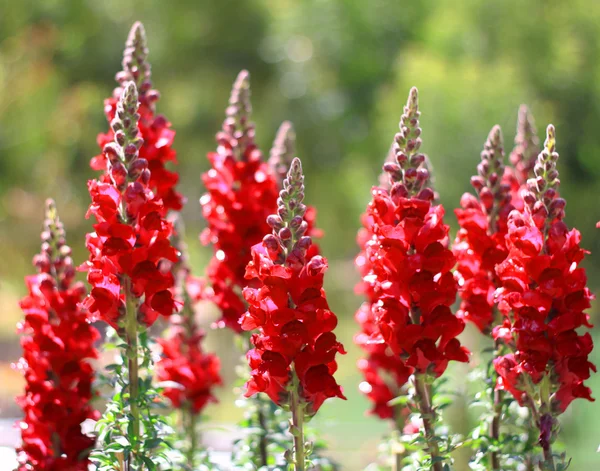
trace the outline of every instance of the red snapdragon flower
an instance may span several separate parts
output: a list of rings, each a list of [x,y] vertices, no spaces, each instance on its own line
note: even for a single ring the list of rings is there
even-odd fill
[[[16,367],[22,371],[26,381],[25,394],[16,400],[24,412],[25,417],[20,423],[22,443],[18,451],[19,470],[54,471],[83,471],[88,469],[90,448],[94,446],[94,439],[81,433],[81,423],[87,419],[98,419],[98,413],[91,405],[94,371],[89,361],[99,356],[93,344],[99,337],[97,330],[87,321],[86,312],[80,308],[80,302],[85,295],[85,288],[82,283],[74,283],[75,272],[63,228],[57,216],[53,201],[48,200],[46,216],[46,228],[42,235],[42,252],[33,260],[39,273],[25,278],[29,294],[19,302],[26,317],[19,327],[23,354]]]
[[[213,393],[214,387],[223,384],[219,373],[220,361],[215,355],[204,352],[201,346],[205,333],[199,328],[195,318],[194,304],[212,298],[211,289],[207,287],[206,280],[192,275],[187,256],[187,248],[183,239],[183,225],[179,218],[176,233],[172,239],[174,245],[180,253],[179,259],[172,269],[177,281],[177,296],[183,307],[181,313],[170,317],[171,326],[165,339],[156,340],[162,348],[162,357],[156,364],[156,374],[159,381],[173,383],[164,387],[164,394],[175,408],[185,409],[185,413],[200,414],[209,403],[218,401]]]
[[[259,330],[250,338],[254,348],[248,352],[247,356],[251,369],[251,378],[247,385],[247,397],[259,392],[265,392],[278,405],[289,404],[290,389],[297,382],[300,398],[306,405],[306,412],[311,415],[317,412],[324,400],[330,397],[345,398],[333,375],[337,368],[335,353],[345,353],[343,347],[337,340],[333,331],[337,324],[337,318],[329,308],[323,287],[323,280],[328,261],[319,254],[307,259],[311,238],[304,235],[307,230],[307,223],[303,218],[306,209],[302,202],[304,195],[303,176],[300,162],[297,158],[292,161],[289,173],[280,196],[278,215],[271,215],[268,220],[273,232],[252,248],[252,259],[246,269],[246,279],[257,279],[257,286],[244,288],[244,297],[250,307],[241,320],[241,328],[246,331]]]
[[[111,123],[115,118],[118,102],[126,83],[130,81],[135,82],[138,89],[140,105],[138,111],[140,117],[138,123],[139,133],[144,142],[139,150],[139,157],[147,161],[150,172],[150,179],[147,185],[163,203],[163,213],[173,210],[179,211],[184,203],[184,197],[175,189],[180,176],[167,168],[170,162],[176,163],[176,153],[172,146],[175,135],[175,131],[171,127],[171,123],[162,115],[156,114],[155,106],[160,96],[158,92],[152,88],[150,65],[147,61],[148,52],[146,34],[143,26],[140,22],[136,22],[131,29],[127,40],[122,64],[123,70],[116,75],[116,79],[120,86],[115,89],[112,97],[105,100],[104,109],[108,122]],[[109,163],[104,151],[99,155],[94,157],[90,163],[93,170],[107,170]],[[106,145],[114,141],[114,131],[111,127],[107,133],[99,134],[97,140],[102,151]],[[102,181],[108,181],[107,175]]]
[[[159,314],[169,317],[177,307],[171,291],[174,281],[171,272],[161,270],[160,262],[165,259],[176,263],[178,254],[169,241],[173,225],[164,218],[165,208],[161,199],[150,190],[149,183],[152,176],[145,159],[139,157],[139,151],[143,143],[137,124],[139,117],[137,110],[139,105],[136,85],[130,81],[125,87],[117,107],[116,116],[111,125],[115,134],[115,141],[104,146],[104,154],[109,163],[106,173],[98,180],[88,181],[88,188],[92,201],[86,217],[93,215],[97,222],[93,227],[95,231],[87,235],[86,245],[90,253],[90,259],[81,267],[93,289],[83,303],[92,315],[103,320],[116,328],[119,320],[125,311],[125,300],[127,292],[139,301],[140,320],[147,325],[153,324]]]
[[[399,396],[402,392],[402,385],[406,384],[412,371],[403,362],[400,357],[394,354],[386,343],[379,339],[379,329],[372,308],[374,303],[378,302],[378,294],[368,276],[372,268],[366,252],[367,243],[375,236],[370,230],[374,227],[372,217],[365,213],[361,216],[362,227],[358,230],[357,241],[360,251],[355,260],[355,265],[362,279],[355,287],[356,294],[362,294],[366,299],[356,312],[355,319],[361,330],[354,338],[354,342],[365,352],[366,356],[358,360],[357,366],[364,378],[358,388],[369,400],[373,405],[369,413],[376,415],[382,419],[398,420],[398,410],[393,406],[389,406],[389,401]],[[380,188],[390,190],[386,171],[380,178]],[[395,155],[391,150],[385,162],[390,162],[395,159]],[[367,277],[365,282],[362,277]],[[378,338],[375,342],[372,338]]]
[[[221,361],[213,354],[209,354],[203,351],[201,344],[205,334],[193,324],[182,318],[180,322],[174,319],[168,338],[157,340],[161,346],[163,358],[156,365],[156,373],[159,381],[177,383],[178,386],[166,386],[163,393],[171,402],[174,408],[182,408],[187,404],[192,414],[200,414],[209,403],[218,401],[213,393],[214,387],[223,384],[219,373]]]
[[[588,288],[585,270],[578,266],[587,252],[580,247],[581,234],[575,229],[569,230],[563,221],[565,202],[558,194],[559,179],[556,168],[555,135],[554,127],[549,125],[545,148],[540,154],[534,169],[535,177],[528,182],[529,190],[522,195],[526,205],[524,211],[514,211],[509,215],[506,239],[509,252],[508,257],[496,269],[502,285],[498,292],[499,307],[505,318],[503,325],[495,328],[494,335],[513,347],[514,355],[495,360],[496,370],[502,379],[499,387],[511,390],[519,401],[523,402],[531,384],[535,385],[543,381],[549,381],[550,404],[545,404],[552,416],[563,412],[574,399],[580,397],[592,400],[591,392],[584,382],[596,368],[588,359],[593,343],[589,333],[578,335],[577,329],[591,326],[585,310],[590,307],[590,301],[593,297]]]
[[[505,241],[508,215],[513,208],[511,201],[511,187],[504,177],[504,157],[501,130],[498,126],[494,126],[489,135],[481,155],[482,160],[478,166],[478,175],[472,178],[471,182],[477,193],[478,197],[466,192],[461,199],[461,208],[455,210],[460,228],[453,246],[453,252],[458,261],[456,275],[459,281],[461,304],[457,316],[466,321],[472,322],[483,332],[490,333],[494,319],[495,300],[494,293],[499,284],[494,268],[505,259],[508,253]]]
[[[243,288],[252,283],[245,278],[245,267],[251,259],[251,250],[270,229],[265,218],[277,211],[277,199],[281,182],[281,171],[286,172],[293,155],[295,137],[290,123],[284,123],[279,131],[272,150],[269,164],[263,161],[262,152],[256,147],[254,123],[250,122],[251,109],[248,71],[241,71],[234,84],[222,129],[216,136],[218,144],[217,151],[207,154],[212,168],[201,177],[208,191],[200,200],[203,215],[209,224],[200,237],[204,245],[213,244],[214,252],[207,273],[214,292],[213,300],[223,314],[219,325],[228,327],[238,333],[242,332],[239,321],[246,309],[246,304],[240,295]],[[305,219],[309,225],[308,234],[318,238],[321,232],[315,228],[316,210],[308,208]],[[311,255],[318,253],[318,245],[312,244]]]
[[[437,376],[442,374],[450,360],[468,362],[468,352],[456,338],[464,328],[464,322],[453,314],[450,308],[456,297],[457,285],[451,271],[456,261],[448,246],[448,226],[443,223],[444,208],[433,204],[434,192],[426,186],[429,176],[424,155],[417,153],[422,141],[419,137],[417,91],[413,87],[400,122],[400,133],[396,135],[394,144],[395,162],[387,162],[383,167],[390,175],[392,183],[390,190],[374,186],[366,214],[366,234],[372,234],[365,246],[365,261],[368,271],[363,277],[363,292],[372,292],[371,313],[378,330],[372,334],[368,343],[385,343],[400,360],[408,373],[430,373]]]
[[[213,299],[222,312],[221,325],[229,327],[238,332],[242,332],[238,321],[245,310],[245,306],[239,294],[247,282],[244,278],[245,267],[251,257],[251,247],[260,241],[269,228],[265,220],[273,211],[277,197],[277,185],[274,177],[254,141],[254,125],[249,120],[251,109],[249,98],[249,73],[243,70],[238,76],[234,85],[222,130],[217,135],[218,149],[207,155],[212,168],[201,177],[208,191],[200,200],[203,214],[209,225],[201,235],[201,241],[205,244],[213,244],[215,253],[209,264],[208,275],[215,294]]]

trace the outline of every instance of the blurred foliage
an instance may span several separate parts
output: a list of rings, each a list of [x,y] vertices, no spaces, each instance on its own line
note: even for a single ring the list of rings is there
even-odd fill
[[[349,346],[355,329],[351,316],[361,300],[352,295],[354,243],[358,220],[391,142],[410,85],[420,88],[424,149],[430,156],[437,174],[437,187],[454,228],[453,209],[468,186],[488,131],[496,122],[503,127],[507,152],[511,149],[518,104],[530,104],[541,131],[549,121],[556,125],[563,196],[567,197],[567,223],[583,231],[583,245],[592,251],[587,264],[593,290],[600,284],[600,243],[593,226],[600,217],[597,194],[600,189],[600,143],[596,131],[600,118],[600,3],[583,0],[415,0],[269,0],[239,1],[181,0],[168,2],[123,0],[0,0],[0,351],[4,362],[14,361],[19,353],[14,327],[20,316],[16,302],[25,293],[21,278],[31,270],[30,259],[38,248],[44,198],[55,196],[78,261],[85,259],[84,236],[91,224],[84,217],[88,200],[85,181],[93,176],[87,161],[98,152],[94,136],[107,128],[101,101],[111,93],[128,29],[135,20],[143,21],[149,36],[154,83],[163,95],[158,107],[174,124],[182,178],[181,188],[190,200],[184,212],[189,234],[197,233],[203,226],[197,201],[203,190],[198,176],[207,168],[205,153],[214,147],[214,134],[221,124],[232,80],[242,67],[251,71],[257,138],[266,154],[280,121],[291,118],[297,129],[299,153],[307,174],[307,200],[319,208],[319,224],[327,233],[322,246],[332,265],[328,283],[333,307],[341,319],[340,336]],[[355,389],[359,379],[353,366],[359,352],[350,346],[349,355],[341,360],[340,375],[350,401],[333,401],[315,421],[327,434],[344,468],[353,471],[373,457],[385,425],[362,415],[367,405]],[[598,469],[596,421],[600,418],[599,407],[579,401],[565,418],[565,440],[576,469]],[[236,359],[228,333],[216,332],[209,337],[222,356],[229,379]],[[221,407],[211,409],[214,420],[233,422],[237,418],[226,386]],[[460,431],[469,431],[465,401],[457,401],[449,413]],[[201,274],[208,250],[189,240],[197,274]],[[1,387],[0,414],[16,414],[10,398],[15,388]],[[472,331],[466,341],[477,351],[480,338]],[[463,391],[464,370],[456,371],[456,388]],[[2,385],[12,381],[11,374],[4,372]],[[600,380],[590,381],[600,395]]]

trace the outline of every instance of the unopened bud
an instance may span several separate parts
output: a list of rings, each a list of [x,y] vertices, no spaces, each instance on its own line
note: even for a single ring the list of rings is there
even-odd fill
[[[123,146],[125,144],[125,140],[126,138],[125,133],[121,130],[120,130],[115,133],[115,141],[121,146]]]
[[[124,152],[126,161],[129,162],[137,155],[138,150],[135,144],[131,143],[130,142],[125,148]]]
[[[415,154],[411,156],[410,160],[410,164],[415,167],[416,167],[421,164],[425,161],[425,156],[422,154]]]
[[[121,187],[125,183],[127,176],[127,170],[123,164],[119,160],[113,164],[111,164],[110,170],[110,174],[112,179],[117,187]]]
[[[142,158],[141,159],[137,159],[130,164],[128,174],[129,178],[134,179],[134,180],[138,178],[144,170],[146,170],[148,166],[148,161]]]
[[[407,168],[404,175],[405,177],[405,181],[408,183],[413,181],[417,179],[417,170],[413,168]]]
[[[307,250],[310,246],[312,244],[312,240],[311,237],[307,236],[304,236],[300,238],[297,245],[300,249],[305,250]]]
[[[430,188],[424,188],[418,193],[417,198],[418,198],[425,201],[433,201],[435,197],[435,195],[434,191]]]
[[[485,181],[483,177],[479,176],[472,176],[470,182],[474,189],[478,191],[482,189],[485,185]]]
[[[291,229],[295,229],[299,228],[304,221],[302,216],[297,215],[291,220],[289,225]]]
[[[292,238],[292,233],[290,229],[286,227],[280,229],[278,233],[279,237],[284,241],[288,240]]]
[[[273,214],[268,216],[266,221],[269,226],[277,231],[283,227],[283,222],[280,216],[278,215]]]

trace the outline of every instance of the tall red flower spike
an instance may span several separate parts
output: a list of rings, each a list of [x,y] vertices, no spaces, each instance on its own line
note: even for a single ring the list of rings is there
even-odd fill
[[[375,187],[363,221],[364,253],[356,260],[363,274],[361,290],[368,295],[366,309],[371,308],[366,316],[359,315],[363,333],[356,338],[363,347],[379,344],[385,345],[395,357],[393,374],[397,390],[402,389],[412,375],[415,402],[422,420],[427,450],[434,470],[441,471],[443,459],[435,433],[436,412],[431,401],[431,380],[440,376],[446,369],[449,361],[467,362],[469,353],[456,337],[464,330],[464,321],[453,314],[450,307],[456,299],[457,284],[451,271],[455,264],[455,259],[448,247],[448,226],[443,223],[444,208],[433,204],[435,194],[429,186],[430,174],[425,156],[418,152],[421,145],[417,89],[412,87],[399,124],[400,132],[396,134],[392,149],[396,159],[384,163],[384,170],[390,175],[391,189]],[[378,383],[367,383],[373,390]]]
[[[134,82],[138,90],[140,103],[138,111],[140,115],[138,125],[140,136],[143,140],[143,144],[139,150],[139,157],[146,160],[148,168],[151,172],[148,186],[163,203],[163,214],[171,210],[181,210],[185,199],[175,189],[179,179],[178,174],[166,168],[170,162],[176,163],[176,153],[172,148],[175,132],[171,127],[171,123],[162,115],[156,115],[155,106],[160,96],[158,92],[152,88],[150,65],[147,60],[148,52],[146,34],[142,23],[136,21],[131,30],[127,40],[122,63],[123,70],[116,75],[116,81],[120,84],[114,91],[112,97],[105,100],[105,112],[108,122],[112,123],[116,114],[118,101],[123,91],[123,87],[129,82]],[[95,170],[108,170],[108,161],[106,156],[104,152],[90,160],[90,165]],[[98,144],[102,149],[114,140],[114,131],[112,127],[107,133],[98,135]]]
[[[164,393],[174,407],[184,410],[186,414],[199,415],[209,403],[218,401],[213,393],[214,387],[222,384],[219,359],[213,354],[209,354],[203,351],[201,344],[205,334],[196,324],[193,303],[208,298],[205,280],[192,276],[187,257],[187,252],[183,238],[182,223],[176,226],[177,234],[172,240],[181,255],[173,270],[178,290],[177,295],[183,306],[181,313],[170,317],[171,325],[166,338],[156,340],[162,347],[162,358],[155,364],[158,381],[176,383],[177,387],[165,386]],[[193,428],[186,432],[194,433]]]
[[[161,199],[150,190],[151,173],[147,160],[138,155],[143,142],[138,126],[140,116],[137,112],[139,105],[137,89],[134,82],[129,82],[124,88],[111,124],[115,141],[104,146],[104,155],[108,162],[106,172],[99,180],[92,180],[87,183],[92,202],[86,216],[93,215],[97,222],[94,226],[95,232],[88,234],[86,243],[91,258],[80,268],[88,273],[87,277],[92,289],[84,303],[92,315],[117,328],[127,309],[138,309],[139,321],[149,326],[154,323],[159,314],[169,316],[176,310],[176,304],[171,291],[174,283],[173,275],[160,269],[160,262],[165,259],[175,263],[179,255],[168,240],[172,233],[172,224],[164,219],[165,208]],[[125,301],[132,304],[126,307]]]
[[[335,360],[336,352],[345,353],[333,332],[338,320],[334,313],[330,311],[323,288],[323,278],[327,268],[327,260],[319,255],[306,258],[312,239],[306,235],[307,223],[304,219],[306,208],[302,203],[304,196],[303,174],[300,159],[294,158],[278,200],[278,212],[267,219],[272,232],[252,248],[252,259],[246,270],[246,279],[258,279],[257,287],[244,289],[244,296],[250,307],[241,320],[241,327],[247,331],[259,330],[250,338],[254,347],[247,355],[251,370],[251,378],[247,385],[247,397],[264,391],[277,405],[285,405],[298,412],[299,406],[303,414],[314,415],[327,397],[344,397],[333,376],[337,368]]]
[[[269,163],[264,162],[261,151],[256,147],[254,125],[250,120],[251,112],[249,75],[247,71],[241,71],[234,84],[222,129],[217,135],[218,151],[207,154],[212,168],[201,177],[208,191],[200,200],[203,214],[209,224],[200,238],[205,245],[212,244],[214,251],[208,270],[208,277],[214,292],[213,300],[223,314],[218,326],[227,327],[241,334],[239,320],[247,308],[240,294],[244,287],[252,285],[251,281],[244,278],[246,265],[251,259],[251,248],[262,240],[262,236],[271,230],[266,221],[267,216],[276,212],[279,189],[294,153],[295,136],[291,123],[285,122],[280,128],[271,151]],[[308,235],[316,238],[321,236],[321,231],[315,227],[316,210],[310,207],[306,210],[305,219],[309,225]],[[310,255],[318,254],[318,245],[312,244]]]
[[[363,292],[372,293],[371,313],[379,331],[371,335],[368,343],[384,343],[401,359],[404,370],[399,386],[406,382],[411,373],[430,373],[437,377],[445,371],[449,360],[468,362],[468,353],[456,337],[464,328],[464,323],[451,312],[450,308],[456,297],[457,286],[451,271],[456,260],[448,248],[448,226],[443,223],[444,210],[441,205],[432,205],[434,193],[427,185],[430,173],[424,164],[426,158],[417,151],[421,146],[417,90],[413,87],[400,122],[400,131],[395,137],[394,148],[396,162],[387,162],[383,167],[390,175],[392,184],[390,190],[374,186],[365,219],[366,233],[371,235],[365,246],[364,262],[369,269],[363,276]]]
[[[33,259],[39,273],[25,278],[29,294],[19,302],[26,318],[19,326],[23,355],[16,367],[22,371],[26,381],[25,394],[17,399],[24,412],[25,417],[20,423],[22,444],[18,451],[19,471],[31,470],[42,471],[87,471],[90,462],[88,457],[95,440],[81,432],[81,423],[87,419],[98,419],[98,412],[91,407],[93,371],[89,361],[99,356],[93,344],[99,337],[97,330],[86,320],[86,312],[79,305],[85,294],[85,288],[82,283],[74,282],[75,271],[71,257],[71,250],[66,244],[64,228],[58,218],[54,202],[48,199],[41,253]]]
[[[529,406],[540,430],[540,444],[544,449],[546,460],[551,459],[550,445],[556,433],[555,417],[563,412],[576,397],[592,400],[590,389],[583,383],[596,368],[587,360],[593,346],[591,334],[578,335],[577,329],[591,326],[585,312],[593,297],[586,285],[587,281],[585,270],[578,266],[587,252],[580,247],[581,234],[575,229],[569,230],[563,221],[565,202],[558,194],[559,181],[556,163],[559,157],[555,150],[555,128],[549,124],[543,151],[539,155],[534,168],[534,178],[528,180],[528,190],[523,193],[524,210],[510,212],[508,223],[507,246],[509,250],[508,258],[495,269],[502,285],[498,292],[499,308],[505,317],[504,324],[494,329],[494,336],[513,348],[513,353],[495,360],[496,371],[500,377],[497,387],[511,391],[520,404]]]
[[[214,254],[208,268],[208,278],[212,285],[214,293],[213,300],[221,310],[222,318],[218,325],[228,327],[237,332],[241,332],[239,321],[246,308],[240,296],[242,290],[249,282],[244,279],[245,267],[251,258],[251,246],[260,242],[263,235],[270,229],[266,222],[266,217],[274,211],[278,193],[276,181],[254,140],[254,125],[250,121],[251,109],[248,71],[241,71],[234,84],[222,129],[217,135],[218,151],[207,154],[212,168],[201,177],[208,191],[200,200],[203,214],[209,225],[201,235],[201,241],[206,245],[213,244]]]
[[[388,403],[402,393],[402,388],[411,372],[404,364],[401,358],[394,353],[386,343],[378,341],[373,342],[371,338],[379,336],[379,329],[372,308],[374,303],[378,302],[378,295],[368,277],[364,282],[362,278],[368,276],[371,270],[371,265],[366,253],[367,243],[376,235],[371,232],[373,225],[373,219],[366,211],[361,217],[362,226],[358,232],[357,241],[360,251],[355,260],[355,264],[362,279],[355,287],[355,292],[364,296],[365,300],[355,314],[355,319],[361,330],[354,338],[354,342],[367,354],[358,361],[358,367],[364,379],[359,386],[359,390],[366,395],[373,406],[370,413],[378,416],[382,419],[390,419],[400,428],[403,424],[405,414]],[[389,176],[387,172],[383,171],[379,179],[380,183],[379,190],[384,191],[389,190]],[[386,162],[395,162],[395,153],[392,146],[386,158]]]
[[[495,271],[495,266],[503,261],[508,253],[505,240],[508,215],[513,208],[511,202],[510,186],[501,180],[505,172],[502,136],[500,126],[493,126],[481,154],[481,161],[477,167],[478,175],[471,178],[471,183],[477,193],[477,197],[467,192],[461,198],[461,208],[455,211],[460,228],[453,246],[453,250],[458,262],[456,274],[459,280],[461,303],[457,316],[466,321],[471,321],[483,332],[490,334],[493,326],[495,302],[494,293],[499,284]]]

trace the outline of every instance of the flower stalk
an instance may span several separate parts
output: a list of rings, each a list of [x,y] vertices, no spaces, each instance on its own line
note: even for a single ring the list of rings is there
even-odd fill
[[[293,452],[293,459],[294,471],[305,471],[305,464],[304,415],[305,417],[304,405],[301,401],[299,390],[300,386],[297,374],[293,370],[290,391],[290,407],[292,415],[291,421],[290,432],[292,434],[294,443]]]
[[[137,452],[139,448],[140,434],[139,390],[138,324],[137,317],[138,302],[135,296],[131,292],[130,280],[127,278],[124,282],[124,287],[126,299],[126,310],[124,318],[125,341],[127,345],[126,350],[126,355],[128,360],[129,396],[129,403],[132,420],[132,434],[129,438],[133,446],[134,452]]]
[[[421,372],[414,375],[414,383],[416,399],[419,409],[421,418],[423,423],[424,433],[432,465],[433,471],[442,471],[442,463],[440,459],[440,452],[434,425],[437,421],[437,414],[435,410],[432,406],[432,401],[427,382],[427,376]]]

